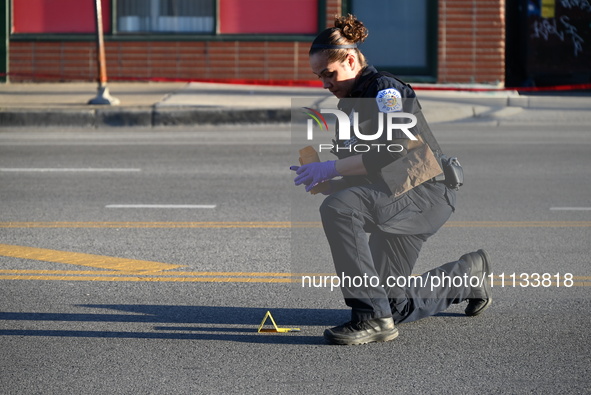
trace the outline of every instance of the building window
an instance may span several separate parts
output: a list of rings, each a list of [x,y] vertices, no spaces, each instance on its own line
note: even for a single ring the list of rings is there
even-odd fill
[[[151,33],[214,33],[215,25],[215,0],[117,0],[118,32]]]
[[[432,0],[416,0],[412,1],[404,0],[349,0],[349,10],[364,22],[370,33],[369,37],[360,47],[370,63],[381,69],[387,70],[398,74],[402,73],[417,74],[433,74],[435,65],[437,32],[436,24],[437,2]]]

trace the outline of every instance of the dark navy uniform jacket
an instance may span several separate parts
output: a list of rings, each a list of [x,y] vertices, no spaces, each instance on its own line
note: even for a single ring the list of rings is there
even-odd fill
[[[413,100],[416,96],[414,90],[408,85],[391,76],[381,74],[372,66],[367,66],[357,79],[349,96],[340,100],[338,105],[339,109],[349,115],[354,111],[359,112],[359,129],[363,134],[372,135],[376,133],[379,128],[378,117],[388,112],[412,112]],[[357,154],[354,149],[355,145],[363,144],[371,146],[370,152],[363,152],[366,148],[360,149],[364,165],[368,172],[368,176],[350,176],[344,177],[350,185],[375,184],[383,181],[381,175],[381,169],[406,154],[408,139],[400,130],[393,132],[393,140],[388,141],[385,130],[380,138],[373,141],[359,141],[352,132],[350,141],[334,141],[339,149],[332,152],[340,159]],[[402,145],[405,149],[400,152],[390,152],[383,146],[378,150],[374,145],[381,144],[388,145],[394,143]],[[352,147],[348,150],[344,147]]]

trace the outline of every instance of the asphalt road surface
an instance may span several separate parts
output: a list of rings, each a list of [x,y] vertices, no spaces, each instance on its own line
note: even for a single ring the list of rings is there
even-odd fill
[[[460,158],[467,181],[458,196],[458,209],[446,226],[426,243],[416,268],[417,274],[480,248],[487,248],[493,260],[494,302],[484,315],[468,319],[463,313],[464,305],[458,305],[439,315],[400,326],[400,336],[392,342],[350,347],[325,345],[322,330],[348,320],[349,314],[338,290],[303,288],[295,273],[331,273],[332,265],[317,213],[321,199],[293,186],[289,166],[297,163],[288,126],[208,127],[188,129],[112,129],[106,130],[4,129],[0,133],[0,392],[7,394],[384,393],[589,393],[591,386],[591,270],[589,266],[589,242],[591,238],[591,131],[583,122],[565,126],[548,118],[541,123],[525,119],[502,122],[476,122],[432,125],[444,150]],[[279,327],[300,328],[298,333],[257,333],[265,312],[270,311]],[[310,255],[295,255],[292,232],[307,237]],[[290,222],[300,223],[300,229],[290,229]]]

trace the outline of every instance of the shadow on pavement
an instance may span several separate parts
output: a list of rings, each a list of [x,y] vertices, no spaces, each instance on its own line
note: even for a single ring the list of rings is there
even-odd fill
[[[0,329],[0,336],[31,336],[54,337],[108,338],[163,339],[228,341],[252,343],[287,344],[323,344],[322,330],[313,329],[314,335],[310,336],[305,334],[310,326],[332,326],[337,325],[348,319],[349,314],[347,310],[320,309],[260,308],[204,306],[132,305],[80,305],[76,307],[117,311],[121,313],[50,313],[0,312],[0,321],[53,321],[62,324],[67,323],[96,322],[160,324],[147,331],[100,331],[56,329],[43,330],[35,329]],[[302,327],[302,331],[279,334],[259,334],[257,330],[267,310],[270,310],[279,327]]]
[[[0,336],[21,336],[99,338],[144,339],[206,340],[269,344],[323,344],[322,328],[309,328],[314,326],[329,327],[341,324],[349,319],[349,310],[289,308],[260,308],[213,306],[128,305],[79,305],[75,307],[117,311],[121,313],[102,312],[98,313],[48,313],[0,312],[0,321],[52,321],[60,324],[89,322],[108,323],[158,324],[145,331],[117,331],[61,329],[0,329]],[[301,332],[261,334],[257,330],[267,310],[271,312],[279,327],[301,327]],[[442,317],[464,317],[463,314],[441,312],[436,315]],[[268,320],[266,327],[271,327]]]

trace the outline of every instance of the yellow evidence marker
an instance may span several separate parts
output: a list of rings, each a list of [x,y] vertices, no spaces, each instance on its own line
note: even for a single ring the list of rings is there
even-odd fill
[[[300,331],[300,328],[279,328],[275,322],[270,312],[271,311],[267,311],[258,329],[258,333],[264,332],[279,333],[283,333],[293,331]],[[268,317],[269,318],[270,318],[274,328],[264,329],[263,328],[264,325]]]

